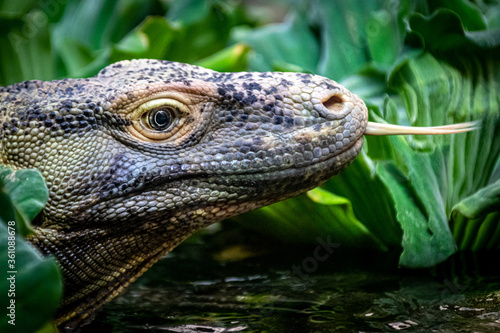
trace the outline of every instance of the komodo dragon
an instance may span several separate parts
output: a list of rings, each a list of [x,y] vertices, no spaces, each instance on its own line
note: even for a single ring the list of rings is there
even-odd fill
[[[34,168],[40,170],[49,188],[49,202],[35,222],[35,234],[28,239],[41,253],[55,255],[62,270],[64,282],[64,298],[56,319],[59,328],[87,323],[94,311],[115,297],[159,259],[198,229],[226,218],[294,196],[317,186],[350,164],[361,150],[364,134],[391,134],[396,130],[368,122],[367,108],[361,99],[334,81],[315,75],[296,73],[221,73],[191,65],[158,60],[134,60],[119,62],[106,67],[95,77],[84,79],[67,79],[49,82],[28,81],[0,88],[0,162],[15,169]],[[467,130],[470,124],[448,128],[417,130],[403,129],[400,133],[443,133]]]

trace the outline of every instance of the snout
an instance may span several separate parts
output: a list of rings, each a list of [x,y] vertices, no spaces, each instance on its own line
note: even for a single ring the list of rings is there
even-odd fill
[[[311,142],[315,147],[315,156],[318,157],[320,147],[323,156],[332,156],[340,154],[352,147],[356,142],[361,141],[368,125],[368,111],[366,106],[362,99],[334,81],[322,77],[314,76],[318,80],[322,80],[317,86],[315,91],[311,93],[311,101],[314,106],[313,116],[316,116],[319,121],[313,126],[295,130],[294,137],[297,143],[304,143]]]
[[[335,82],[336,89],[332,91],[328,90],[324,91],[321,102],[316,109],[323,118],[331,120],[340,119],[344,118],[350,115],[355,119],[365,128],[368,116],[368,111],[364,101],[356,95],[352,93],[342,86]]]

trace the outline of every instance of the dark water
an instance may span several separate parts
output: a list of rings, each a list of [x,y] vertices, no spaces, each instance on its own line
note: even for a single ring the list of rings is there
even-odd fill
[[[203,246],[190,244],[179,248],[149,271],[124,294],[108,305],[100,312],[92,325],[85,327],[84,332],[316,332],[500,332],[500,268],[498,254],[461,255],[432,270],[414,271],[397,269],[397,254],[357,253],[336,249],[330,254],[316,252],[317,259],[313,259],[315,248],[292,251],[290,244],[268,254],[233,262],[223,262],[213,259],[213,253]]]

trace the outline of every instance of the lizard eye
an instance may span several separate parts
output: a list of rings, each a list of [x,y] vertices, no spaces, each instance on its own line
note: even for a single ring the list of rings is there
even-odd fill
[[[156,131],[163,131],[167,129],[174,123],[175,117],[175,111],[170,107],[161,107],[154,109],[144,113],[141,120],[145,126],[149,126],[152,129]]]
[[[176,100],[167,98],[161,98],[159,99],[151,100],[139,106],[132,114],[132,122],[133,126],[132,130],[132,134],[142,139],[153,140],[165,140],[174,137],[179,130],[179,129],[185,121],[185,116],[188,112],[187,107],[183,104]]]

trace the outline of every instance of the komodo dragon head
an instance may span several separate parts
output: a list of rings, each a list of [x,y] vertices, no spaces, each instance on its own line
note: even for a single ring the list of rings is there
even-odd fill
[[[34,168],[40,170],[47,183],[50,194],[49,202],[36,221],[35,234],[28,240],[44,254],[53,254],[60,264],[64,279],[64,298],[56,322],[62,326],[88,321],[93,311],[116,296],[160,258],[200,228],[235,215],[291,197],[317,186],[350,164],[360,151],[365,132],[376,134],[378,129],[373,125],[367,129],[367,108],[361,99],[334,81],[316,75],[293,73],[221,73],[186,64],[153,60],[121,61],[105,68],[96,77],[85,79],[67,79],[49,82],[27,81],[0,89],[0,162],[15,169]]]

